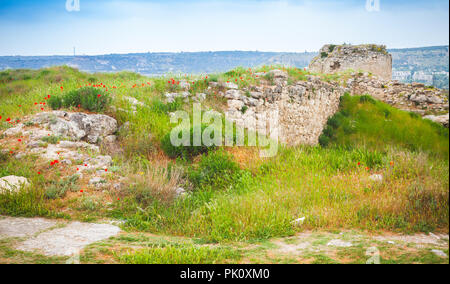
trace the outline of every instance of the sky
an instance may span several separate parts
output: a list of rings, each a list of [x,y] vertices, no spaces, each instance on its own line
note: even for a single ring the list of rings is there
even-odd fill
[[[92,55],[118,53],[219,51],[232,50],[292,52],[317,51],[326,43],[336,44],[349,43],[353,44],[370,43],[383,44],[390,48],[422,47],[449,44],[449,0],[240,0],[111,0],[0,0],[0,56],[11,55],[72,55],[75,46],[77,55]],[[80,1],[79,9],[74,9],[76,1]]]

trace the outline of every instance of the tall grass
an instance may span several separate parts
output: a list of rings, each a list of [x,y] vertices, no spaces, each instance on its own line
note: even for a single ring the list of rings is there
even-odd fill
[[[104,74],[86,74],[67,67],[35,71],[9,71],[0,73],[0,116],[15,118],[50,109],[38,103],[48,101],[43,99],[87,86],[99,86],[110,94],[116,111],[107,110],[107,114],[114,116],[121,125],[129,121],[129,129],[118,134],[124,154],[116,156],[118,168],[130,168],[120,173],[134,180],[129,187],[112,195],[117,195],[110,216],[126,219],[129,229],[202,238],[211,241],[253,240],[290,235],[306,229],[339,229],[390,230],[406,232],[448,230],[449,220],[448,209],[448,129],[383,104],[367,96],[343,98],[340,112],[330,120],[320,140],[325,147],[307,147],[281,148],[276,158],[263,160],[255,157],[247,167],[235,163],[236,158],[220,152],[204,153],[190,160],[170,159],[161,149],[161,141],[172,128],[168,113],[187,107],[181,103],[167,104],[162,100],[165,92],[179,90],[165,78],[146,78],[132,73]],[[252,75],[257,72],[270,72],[272,65],[254,69],[237,68],[228,73],[194,77],[174,76],[173,81],[186,80],[192,84],[191,92],[204,92],[210,82],[234,82],[243,87],[254,84],[258,79]],[[220,258],[210,257],[209,251],[158,249],[132,255],[122,262],[133,262],[196,261],[195,257],[200,255],[199,262],[213,262]],[[42,199],[43,190],[22,193],[27,196],[7,196],[0,200],[0,213],[23,215],[43,215],[46,201]],[[37,189],[50,185],[35,174],[35,164],[0,157],[0,176],[13,174],[29,178]],[[307,78],[308,72],[279,66],[289,74],[290,83]],[[183,198],[174,198],[174,187],[183,186],[191,193]],[[130,96],[143,102],[146,106],[131,106],[124,96]],[[220,105],[224,102],[212,94],[205,100],[212,105]],[[383,175],[383,183],[373,182],[368,178],[374,173]],[[299,226],[291,221],[305,216],[304,224]],[[173,164],[184,169],[179,171],[173,170]],[[336,80],[332,75],[326,80]],[[2,122],[4,128],[11,126]],[[232,147],[231,153],[239,150]]]
[[[381,102],[377,101],[369,96],[355,96],[345,95],[341,101],[340,111],[329,120],[323,134],[320,138],[321,146],[335,145],[353,147],[364,147],[377,150],[382,151],[387,147],[397,147],[416,152],[423,151],[439,158],[448,159],[449,153],[449,130],[440,125],[428,120],[423,119],[418,116],[394,108]]]
[[[182,247],[173,246],[157,247],[138,251],[133,253],[123,254],[119,256],[119,262],[126,264],[218,264],[234,262],[240,258],[239,253],[230,249],[222,248],[200,247],[191,245]]]

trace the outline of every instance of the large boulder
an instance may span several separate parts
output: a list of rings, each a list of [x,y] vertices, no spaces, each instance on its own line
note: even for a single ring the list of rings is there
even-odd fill
[[[111,135],[117,131],[118,125],[116,120],[108,116],[99,114],[90,115],[81,113],[70,114],[69,121],[77,124],[78,128],[86,133],[85,137],[89,143],[96,143],[100,140],[107,136]]]
[[[0,194],[6,191],[12,192],[16,192],[25,187],[27,187],[30,185],[27,179],[23,177],[13,176],[8,176],[0,178]]]
[[[433,115],[429,115],[424,117],[424,119],[428,119],[432,121],[443,125],[443,126],[448,128],[449,126],[449,114],[444,114],[446,115],[437,115],[439,116]]]
[[[50,129],[54,135],[71,139],[77,141],[86,139],[90,143],[97,143],[105,137],[111,135],[117,131],[117,122],[115,119],[105,115],[97,114],[74,113],[70,113],[62,111],[56,111],[52,112],[40,113],[33,119],[33,123],[40,124]]]

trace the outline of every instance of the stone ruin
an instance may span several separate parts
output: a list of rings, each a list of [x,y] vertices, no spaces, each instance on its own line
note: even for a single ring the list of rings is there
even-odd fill
[[[341,73],[337,80],[326,82],[318,75],[308,75],[306,81],[288,82],[288,74],[280,70],[272,70],[269,74],[274,79],[273,84],[267,85],[252,86],[248,89],[240,90],[236,86],[221,94],[228,100],[228,108],[226,112],[228,119],[243,127],[270,135],[267,125],[277,123],[267,115],[278,110],[278,136],[281,143],[289,145],[297,145],[301,144],[316,145],[328,119],[338,111],[341,96],[347,93],[351,95],[361,95],[368,94],[381,101],[403,110],[417,113],[448,128],[449,124],[449,111],[448,91],[438,89],[418,83],[406,84],[391,80],[392,70],[392,57],[383,46],[370,45],[352,46],[347,45],[339,46],[326,45],[320,51],[326,54],[317,56],[310,64],[310,71],[322,73]],[[359,70],[348,73],[348,69]],[[266,74],[256,74],[262,77]]]
[[[328,119],[337,112],[341,96],[346,92],[338,83],[327,83],[311,76],[308,81],[299,81],[292,85],[287,84],[288,74],[279,70],[273,70],[268,73],[274,76],[275,86],[253,86],[246,94],[243,90],[229,89],[224,95],[228,100],[227,118],[234,122],[238,125],[249,129],[271,135],[270,129],[277,131],[280,142],[287,145],[297,145],[301,144],[312,145],[317,144],[319,138]],[[277,118],[272,117],[273,112],[277,112]]]
[[[350,45],[326,45],[319,51],[319,55],[312,60],[309,66],[309,71],[316,73],[322,73],[329,74],[345,72],[349,70],[369,72],[381,79],[388,80],[392,80],[392,55],[388,53],[385,46],[371,44],[367,45],[360,45],[356,46]]]

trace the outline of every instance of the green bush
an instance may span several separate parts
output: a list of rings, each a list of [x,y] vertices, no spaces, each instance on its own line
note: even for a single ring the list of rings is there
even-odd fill
[[[38,216],[47,216],[51,213],[46,207],[44,201],[44,195],[42,190],[31,187],[28,187],[16,192],[4,191],[0,196],[0,215],[17,216],[31,217]]]
[[[61,138],[57,136],[46,136],[41,139],[42,141],[50,144],[57,144],[60,140]]]
[[[319,143],[323,148],[324,146],[324,148],[328,146],[330,142],[330,138],[327,136],[323,134],[319,137]]]
[[[79,177],[75,175],[70,177],[69,177],[61,181],[52,181],[49,186],[45,191],[45,194],[46,198],[51,199],[55,199],[64,197],[67,191],[70,190],[74,191],[78,190],[77,184],[78,178]]]
[[[328,57],[328,53],[326,52],[321,52],[321,58],[327,58]]]
[[[201,146],[182,146],[184,145],[176,146],[172,145],[170,135],[171,137],[171,133],[169,132],[162,138],[161,142],[161,146],[164,152],[171,158],[176,158],[181,157],[187,159],[191,159],[191,158],[207,152],[215,148],[215,146],[208,146],[203,143],[203,140]],[[194,127],[189,128],[190,140],[190,145],[193,145],[194,136]],[[201,134],[208,126],[205,125],[201,125]]]
[[[80,107],[86,110],[96,112],[100,112],[105,110],[107,106],[111,103],[111,98],[107,93],[102,90],[91,87],[84,87],[84,88],[73,90],[68,92],[61,96],[52,96],[49,100],[49,104],[51,108],[55,110],[63,107],[68,108],[73,107],[77,108]]]
[[[336,47],[336,45],[330,45],[329,48],[329,52],[332,53]]]
[[[363,103],[367,103],[376,104],[376,102],[371,96],[367,95],[364,95],[360,97],[360,102]]]
[[[231,156],[222,150],[211,152],[207,155],[202,157],[198,168],[190,171],[189,176],[190,181],[197,187],[210,186],[215,189],[223,189],[237,182],[240,177],[241,170],[240,169],[236,162],[234,162]]]
[[[58,110],[58,109],[62,108],[62,98],[59,96],[51,96],[49,100],[48,101],[49,106],[54,110]]]

